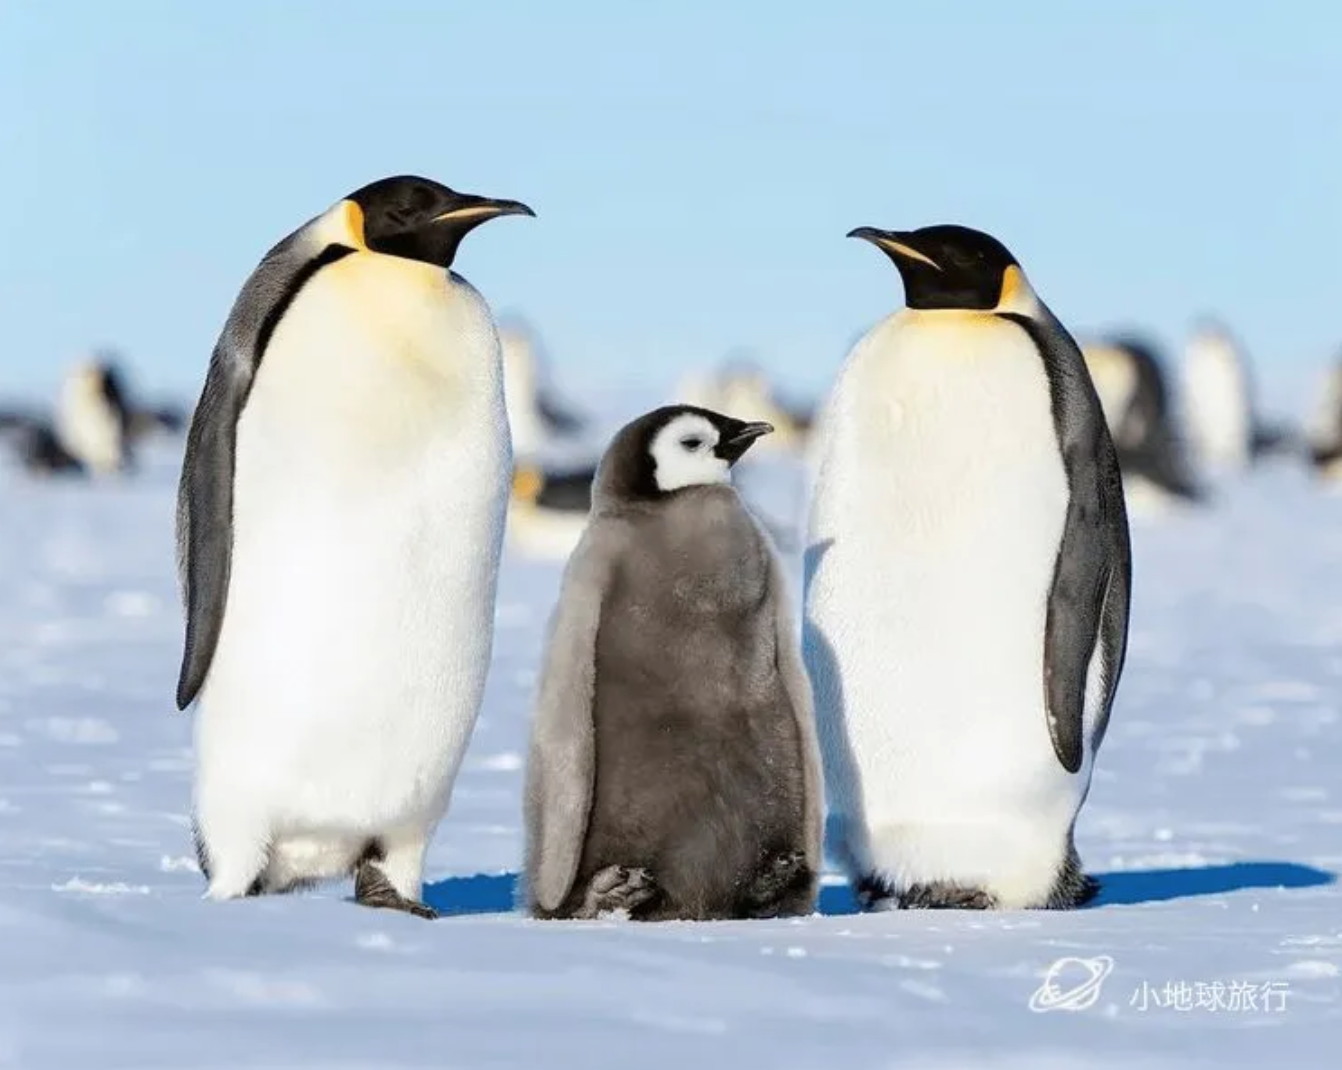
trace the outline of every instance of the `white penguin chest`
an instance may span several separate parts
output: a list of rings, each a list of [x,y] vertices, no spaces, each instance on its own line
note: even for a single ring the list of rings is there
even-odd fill
[[[494,595],[511,459],[494,327],[474,290],[439,273],[405,282],[374,258],[351,257],[318,273],[281,322],[267,350],[237,430],[232,571],[224,627],[203,698],[206,738],[249,748],[258,731],[266,737],[266,758],[250,755],[259,775],[292,782],[316,771],[358,763],[339,788],[342,800],[439,787],[470,733],[489,657]]]
[[[812,516],[811,551],[817,562],[808,592],[808,613],[832,646],[841,670],[849,728],[862,761],[874,764],[870,781],[896,793],[934,798],[949,785],[991,794],[997,769],[1015,764],[1012,777],[1054,764],[1043,707],[1043,636],[1048,597],[1068,504],[1068,486],[1052,417],[1050,385],[1040,355],[1021,328],[990,317],[903,313],[876,330],[851,360],[833,400]]]

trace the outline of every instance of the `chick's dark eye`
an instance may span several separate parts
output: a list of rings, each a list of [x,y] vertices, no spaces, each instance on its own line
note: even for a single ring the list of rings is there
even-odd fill
[[[689,436],[681,439],[681,443],[687,450],[694,451],[699,449],[703,444],[703,439],[697,436]]]

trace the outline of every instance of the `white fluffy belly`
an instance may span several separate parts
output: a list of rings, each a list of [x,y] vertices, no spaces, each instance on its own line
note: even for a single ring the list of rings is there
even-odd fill
[[[198,737],[198,807],[255,812],[276,847],[289,838],[346,839],[408,826],[430,831],[445,810],[453,779],[476,720],[491,651],[494,599],[510,464],[503,408],[452,389],[435,393],[433,380],[373,355],[361,364],[346,356],[341,383],[331,377],[287,383],[279,363],[258,385],[239,426],[232,573],[222,635],[202,693]]]
[[[491,554],[470,554],[469,545],[488,546],[489,532],[441,508],[416,510],[411,502],[370,501],[361,509],[349,502],[277,518],[238,547],[224,632],[203,694],[200,724],[201,792],[220,782],[229,793],[265,806],[274,834],[321,827],[374,829],[437,816],[474,722],[488,658],[491,626]]]

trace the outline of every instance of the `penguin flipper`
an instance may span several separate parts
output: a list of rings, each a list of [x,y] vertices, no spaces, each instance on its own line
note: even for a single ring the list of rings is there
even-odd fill
[[[612,546],[613,525],[603,524],[589,527],[567,562],[560,597],[551,621],[531,731],[525,789],[526,865],[528,893],[534,908],[547,913],[557,912],[571,891],[580,864],[592,802],[595,774],[595,725],[593,715],[596,640],[610,560],[619,547]]]
[[[318,233],[323,216],[309,222],[273,247],[244,284],[213,352],[202,393],[190,421],[177,501],[177,547],[179,582],[186,612],[186,637],[176,696],[179,710],[193,702],[207,675],[222,627],[231,563],[236,427],[270,339],[289,305],[313,274],[355,251]]]
[[[1116,454],[1106,433],[1090,470],[1069,474],[1072,491],[1048,601],[1044,655],[1044,680],[1047,720],[1054,751],[1060,763],[1070,774],[1079,771],[1084,759],[1087,704],[1095,703],[1092,750],[1100,746],[1125,656],[1129,610],[1131,554],[1122,483]],[[1103,675],[1097,682],[1090,679],[1093,667]],[[1093,683],[1103,686],[1098,694],[1091,693]]]
[[[207,675],[222,626],[231,562],[233,490],[236,426],[251,377],[240,383],[219,347],[211,361],[202,395],[191,421],[178,492],[177,528],[179,575],[186,612],[186,636],[176,695],[178,709],[184,709],[195,699]]]

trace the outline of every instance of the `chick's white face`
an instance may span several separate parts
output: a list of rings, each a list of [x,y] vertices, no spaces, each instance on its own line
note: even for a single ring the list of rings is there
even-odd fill
[[[724,483],[730,482],[730,463],[715,453],[721,434],[710,420],[696,414],[683,414],[672,419],[654,435],[649,448],[655,467],[655,480],[660,491],[669,492],[688,486]]]

